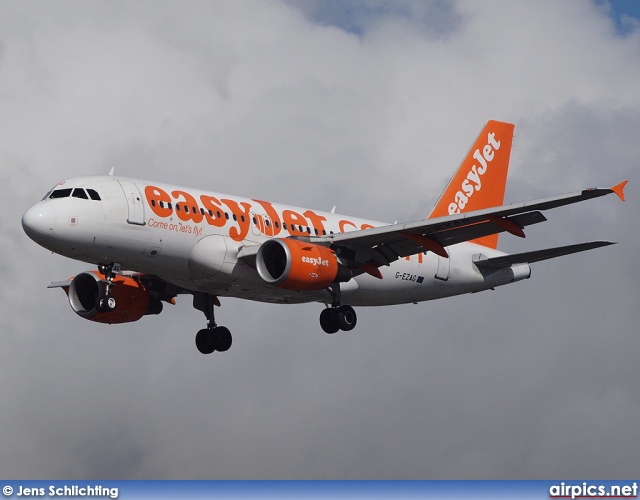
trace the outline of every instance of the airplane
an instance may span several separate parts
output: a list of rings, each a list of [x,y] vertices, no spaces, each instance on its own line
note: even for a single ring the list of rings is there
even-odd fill
[[[194,308],[203,312],[208,324],[195,335],[196,348],[203,354],[228,351],[233,341],[229,329],[216,323],[214,309],[221,305],[219,297],[233,297],[263,302],[287,304],[315,302],[324,304],[319,325],[327,334],[353,330],[358,320],[354,307],[414,303],[486,290],[530,278],[531,263],[614,244],[608,241],[594,241],[509,255],[497,249],[498,235],[504,232],[523,238],[525,227],[546,221],[543,211],[614,193],[624,202],[625,181],[609,189],[593,188],[538,200],[503,205],[514,128],[513,124],[492,120],[487,122],[427,218],[411,222],[391,224],[342,215],[321,211],[115,175],[80,176],[60,182],[23,214],[22,227],[31,239],[51,252],[98,266],[66,280],[50,283],[49,288],[64,288],[73,312],[90,321],[113,324],[132,322],[162,311],[164,303],[175,304],[178,294],[192,294]]]

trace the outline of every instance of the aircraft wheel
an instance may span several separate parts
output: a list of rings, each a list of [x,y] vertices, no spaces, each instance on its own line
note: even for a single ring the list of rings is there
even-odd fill
[[[320,315],[320,323],[322,328],[325,332],[329,334],[333,334],[337,332],[340,328],[338,313],[336,309],[332,308],[325,308]]]
[[[117,304],[116,300],[113,296],[107,295],[104,300],[104,306],[107,311],[114,311],[116,308]]]
[[[203,354],[211,354],[215,349],[215,337],[212,331],[208,329],[201,329],[197,334],[195,338],[196,346],[199,351]]]
[[[103,298],[96,298],[95,305],[97,311],[101,313],[114,311],[116,309],[117,303],[115,298],[111,296],[107,296]]]
[[[231,347],[232,343],[232,336],[229,330],[225,327],[216,327],[213,331],[213,336],[215,340],[215,350],[221,352],[225,352]]]
[[[100,313],[102,313],[106,312],[106,305],[104,299],[97,297],[95,300],[95,309]]]
[[[355,311],[352,307],[347,305],[342,305],[337,310],[338,314],[337,316],[340,329],[344,331],[350,331],[354,329],[356,325],[357,321],[357,316]]]

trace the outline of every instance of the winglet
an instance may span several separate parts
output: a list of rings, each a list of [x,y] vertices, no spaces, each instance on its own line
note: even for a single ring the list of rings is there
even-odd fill
[[[624,192],[624,188],[628,182],[628,180],[626,180],[611,188],[611,191],[615,193],[620,199],[620,200],[624,202],[625,201]]]

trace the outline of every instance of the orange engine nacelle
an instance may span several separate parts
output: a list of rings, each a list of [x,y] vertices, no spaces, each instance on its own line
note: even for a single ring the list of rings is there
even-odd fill
[[[350,270],[338,263],[334,252],[330,249],[323,246],[292,239],[271,239],[261,245],[256,256],[256,266],[258,273],[263,280],[271,285],[286,289],[300,291],[321,290],[336,282],[348,281],[352,276]]]
[[[159,314],[162,310],[162,303],[157,299],[150,297],[148,292],[142,284],[130,277],[118,275],[114,278],[110,293],[116,300],[116,310],[107,312],[99,312],[96,307],[96,300],[103,295],[105,285],[100,274],[96,270],[79,274],[73,278],[70,285],[64,288],[68,296],[71,307],[79,316],[92,321],[111,324],[133,322],[148,314]]]

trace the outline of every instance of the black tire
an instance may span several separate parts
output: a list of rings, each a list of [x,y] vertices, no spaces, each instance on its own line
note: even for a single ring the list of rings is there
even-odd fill
[[[98,297],[95,300],[95,308],[99,313],[103,313],[107,311],[107,310],[105,306],[105,300]]]
[[[196,348],[203,354],[211,354],[215,349],[215,338],[211,330],[207,329],[201,329],[197,334],[195,338]]]
[[[213,332],[213,336],[215,340],[215,350],[221,352],[225,352],[231,347],[232,343],[232,336],[229,330],[225,327],[216,327]]]
[[[322,328],[325,332],[329,334],[333,334],[337,332],[340,328],[337,310],[333,308],[326,308],[321,312],[320,317],[320,324]]]
[[[338,308],[338,321],[340,329],[344,331],[350,331],[354,329],[357,323],[357,316],[355,311],[352,307],[347,305],[343,305]]]
[[[116,299],[112,296],[109,295],[105,297],[104,302],[104,306],[107,312],[108,311],[113,311],[116,309],[117,305]]]

